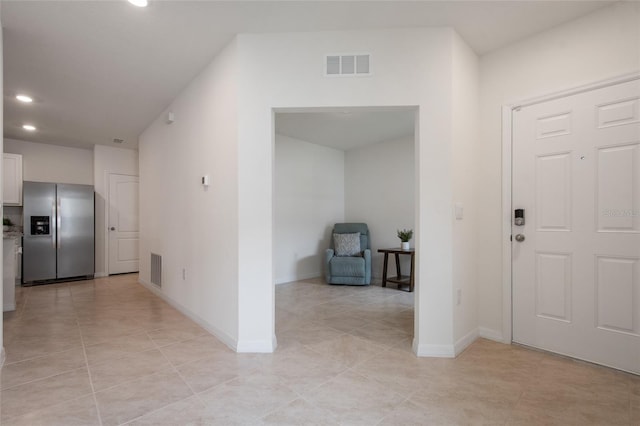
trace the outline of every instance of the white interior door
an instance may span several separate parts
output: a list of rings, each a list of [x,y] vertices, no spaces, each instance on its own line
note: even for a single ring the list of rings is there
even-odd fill
[[[513,209],[525,208],[525,226],[512,226],[513,341],[640,374],[640,79],[521,108],[513,113]],[[524,241],[516,241],[516,234],[524,235]]]
[[[109,274],[135,272],[139,270],[139,249],[138,202],[138,176],[109,174],[109,198],[108,202],[109,210]]]

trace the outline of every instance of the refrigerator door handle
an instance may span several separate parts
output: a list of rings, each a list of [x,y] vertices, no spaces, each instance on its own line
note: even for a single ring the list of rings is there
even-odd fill
[[[57,229],[57,227],[53,225],[53,221],[57,218],[56,213],[56,200],[54,199],[51,204],[52,208],[51,217],[51,225],[50,229],[51,235],[51,241],[52,245],[55,249],[56,245]]]
[[[61,239],[60,235],[61,227],[61,202],[60,197],[57,197],[56,204],[57,204],[56,215],[56,231],[57,247],[59,248],[61,244]]]

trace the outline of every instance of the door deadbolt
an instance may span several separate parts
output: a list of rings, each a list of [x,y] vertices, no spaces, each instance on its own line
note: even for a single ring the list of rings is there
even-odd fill
[[[525,236],[522,234],[517,234],[515,237],[516,241],[519,242],[523,242],[525,240]]]

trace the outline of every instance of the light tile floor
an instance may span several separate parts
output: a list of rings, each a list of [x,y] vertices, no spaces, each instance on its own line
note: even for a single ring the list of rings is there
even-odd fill
[[[136,282],[138,275],[125,275],[88,281],[18,289],[18,310],[5,316],[4,329],[7,361],[1,372],[1,424],[6,425],[263,425],[336,425],[640,425],[640,377],[517,347],[479,339],[456,359],[417,359],[410,351],[413,322],[413,294],[376,286],[364,287],[328,286],[318,279],[281,285],[276,288],[276,324],[279,346],[274,354],[236,354]]]

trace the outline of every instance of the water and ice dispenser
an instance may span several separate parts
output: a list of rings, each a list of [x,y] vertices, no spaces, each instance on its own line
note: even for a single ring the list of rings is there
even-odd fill
[[[31,231],[31,235],[50,235],[50,216],[31,216],[30,219]]]

